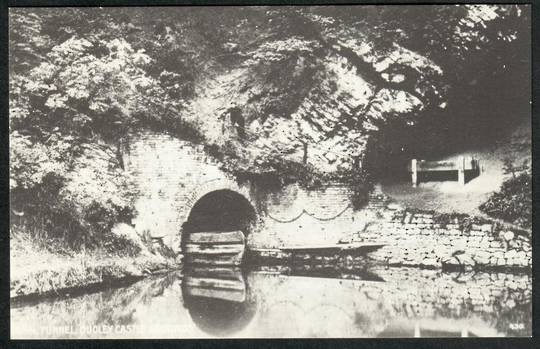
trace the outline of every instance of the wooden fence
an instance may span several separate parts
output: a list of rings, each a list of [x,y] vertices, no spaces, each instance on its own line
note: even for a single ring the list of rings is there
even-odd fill
[[[461,156],[454,161],[429,161],[413,159],[411,161],[410,169],[413,188],[416,187],[419,182],[419,174],[421,173],[450,172],[457,171],[458,182],[462,185],[465,185],[466,181],[466,172],[474,172],[478,174],[480,169],[479,161],[473,158],[466,161],[465,156]]]

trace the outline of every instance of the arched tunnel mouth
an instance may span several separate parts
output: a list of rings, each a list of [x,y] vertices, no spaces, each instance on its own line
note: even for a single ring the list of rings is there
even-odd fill
[[[227,232],[240,230],[247,236],[252,230],[256,217],[255,210],[248,200],[241,194],[234,191],[233,190],[219,190],[208,193],[199,199],[192,208],[184,228],[185,233],[216,231],[220,231]]]
[[[187,221],[183,224],[182,246],[186,259],[184,266],[185,275],[182,284],[184,302],[193,320],[201,330],[209,334],[220,336],[227,336],[244,328],[253,318],[255,311],[254,304],[246,299],[247,287],[242,269],[230,266],[241,264],[243,260],[246,238],[251,233],[256,221],[256,213],[254,208],[246,198],[241,194],[231,190],[217,190],[206,194],[197,201],[191,210]],[[225,253],[214,254],[221,249],[225,249]],[[194,248],[197,253],[189,252]]]
[[[227,254],[233,252],[226,252],[243,243],[242,250],[245,250],[245,242],[255,226],[256,218],[256,213],[254,208],[245,196],[232,190],[224,189],[210,192],[201,197],[192,208],[182,230],[182,249],[186,255],[195,255],[198,261],[219,264],[239,264],[235,262],[227,263]],[[197,252],[193,253],[185,247],[192,243],[200,244],[196,248]],[[218,254],[219,248],[225,251],[223,256]],[[188,258],[188,262],[194,258]]]

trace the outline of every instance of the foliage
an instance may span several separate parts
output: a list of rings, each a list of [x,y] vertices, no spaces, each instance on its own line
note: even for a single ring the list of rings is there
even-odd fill
[[[57,140],[45,143],[33,143],[30,137],[21,134],[16,130],[10,133],[10,190],[18,188],[30,189],[42,183],[46,177],[62,177],[66,174],[69,164],[64,157],[70,148],[70,144],[54,134],[49,137]]]
[[[326,7],[144,8],[12,8],[9,13],[10,129],[10,181],[11,199],[17,210],[44,217],[47,228],[74,241],[91,243],[105,234],[115,220],[128,221],[132,210],[133,189],[121,163],[121,138],[135,128],[146,127],[156,128],[190,140],[205,143],[231,164],[230,169],[246,173],[278,173],[286,180],[312,187],[341,174],[352,184],[354,202],[363,203],[372,174],[349,167],[353,160],[364,156],[372,139],[383,149],[398,150],[405,141],[381,133],[409,135],[405,128],[429,120],[422,131],[436,129],[445,118],[451,120],[463,110],[476,110],[485,105],[490,93],[509,82],[514,87],[526,78],[528,13],[525,7],[496,5],[492,6]],[[215,120],[228,101],[236,101],[244,115],[249,140],[224,139],[219,131],[224,125]],[[305,165],[297,159],[305,145],[309,155]],[[525,96],[523,88],[514,88],[511,93]],[[486,90],[479,98],[477,91]]]
[[[503,166],[503,173],[507,175],[511,174],[513,178],[515,178],[517,174],[528,171],[529,169],[529,161],[528,159],[524,160],[521,166],[516,166],[513,158],[505,158],[503,161],[504,165]]]
[[[352,174],[352,190],[351,201],[354,209],[360,209],[367,205],[369,200],[369,194],[373,187],[373,180],[368,171],[364,170],[359,170],[357,174]]]
[[[316,188],[322,186],[323,175],[311,166],[292,161],[288,161],[284,159],[274,159],[270,162],[258,164],[264,170],[255,172],[253,169],[249,170],[239,168],[233,169],[229,169],[241,180],[249,179],[253,183],[259,183],[261,187],[278,188],[291,183],[297,183],[304,188]]]
[[[36,152],[35,148],[21,148],[18,142],[11,142],[18,146],[9,148],[12,152],[12,171],[12,183],[11,198],[11,208],[17,212],[24,215],[23,219],[13,220],[13,223],[27,223],[33,218],[40,217],[40,227],[51,237],[61,237],[73,247],[88,247],[101,245],[103,241],[110,237],[110,229],[116,221],[130,221],[134,194],[130,176],[118,167],[113,154],[101,149],[93,149],[86,145],[78,157],[70,161],[69,169],[61,158],[56,164],[34,158],[45,156],[40,152]],[[28,178],[29,173],[33,174]],[[26,160],[30,157],[31,161]]]
[[[531,188],[532,176],[530,170],[527,169],[511,177],[503,182],[499,191],[492,194],[485,203],[484,202],[479,208],[488,215],[510,222],[528,229],[532,228],[532,201]]]
[[[100,11],[66,10],[45,11],[39,15],[18,10],[11,12],[10,89],[10,182],[12,207],[27,216],[41,217],[41,228],[52,236],[61,236],[75,248],[82,245],[91,246],[114,241],[109,232],[114,222],[129,221],[132,214],[133,187],[128,174],[122,170],[120,155],[121,138],[133,127],[143,124],[153,124],[171,121],[169,114],[164,113],[164,108],[176,108],[181,99],[172,99],[173,94],[166,90],[175,76],[164,71],[156,77],[149,74],[152,59],[144,52],[144,48],[135,49],[123,38],[118,38],[103,29],[108,16]],[[59,28],[54,22],[62,23],[69,17],[66,27]],[[172,121],[172,129],[178,126]]]

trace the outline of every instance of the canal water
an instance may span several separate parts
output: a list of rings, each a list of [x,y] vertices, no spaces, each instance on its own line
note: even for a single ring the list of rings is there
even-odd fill
[[[380,268],[364,271],[326,269],[322,266],[307,265],[293,268],[284,266],[262,267],[251,271],[222,268],[196,268],[148,278],[126,286],[103,289],[97,292],[40,301],[13,302],[11,306],[11,335],[12,339],[29,338],[203,338],[228,337],[234,338],[365,337],[422,337],[531,336],[531,276],[522,274],[480,273],[443,273],[439,271],[407,268]]]

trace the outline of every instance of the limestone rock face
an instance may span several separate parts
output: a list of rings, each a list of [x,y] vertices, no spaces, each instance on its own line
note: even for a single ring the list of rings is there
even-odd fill
[[[416,36],[417,32],[408,33],[406,29],[394,28],[396,33],[389,35],[384,27],[368,24],[372,9],[359,10],[355,13],[333,15],[332,9],[302,9],[286,11],[267,8],[245,9],[246,15],[228,13],[225,23],[219,26],[225,35],[218,44],[207,42],[205,69],[196,75],[193,85],[193,95],[186,99],[181,118],[195,126],[202,134],[206,142],[235,160],[234,168],[248,172],[264,172],[276,170],[276,164],[292,162],[308,166],[321,173],[342,173],[361,163],[373,139],[389,131],[389,127],[413,127],[421,117],[431,117],[446,108],[450,94],[444,62],[428,48],[399,38]],[[459,15],[452,9],[453,15],[468,19],[449,30],[448,36],[458,39],[478,21],[483,25],[493,19],[489,14],[476,13],[473,8],[463,8]],[[234,123],[229,112],[233,107],[240,111],[243,126]]]
[[[357,28],[353,29],[316,18],[311,24],[317,34],[287,32],[246,48],[243,43],[227,42],[228,48],[233,46],[238,58],[210,69],[196,83],[194,96],[186,106],[183,119],[195,124],[209,143],[237,156],[240,168],[256,172],[269,170],[276,161],[289,161],[308,165],[322,173],[331,173],[350,170],[355,162],[363,156],[371,136],[377,133],[389,121],[399,120],[404,123],[414,123],[414,116],[443,93],[443,87],[434,82],[444,74],[440,67],[429,59],[396,44],[390,50],[377,48],[372,39]],[[245,138],[240,135],[227,113],[233,105],[239,108],[245,123]],[[262,27],[253,30],[266,33]],[[308,15],[304,20],[311,21]]]
[[[199,93],[189,106],[189,117],[195,120],[210,143],[234,149],[246,160],[245,167],[251,167],[270,162],[276,157],[301,163],[305,159],[307,163],[323,172],[333,172],[350,169],[354,159],[362,156],[371,134],[379,130],[389,116],[394,118],[403,115],[404,121],[411,112],[420,110],[425,106],[420,99],[406,91],[375,85],[364,78],[361,70],[356,67],[345,57],[330,52],[321,59],[316,60],[317,69],[306,73],[301,59],[297,59],[295,68],[309,77],[286,76],[291,86],[269,86],[264,83],[273,77],[272,73],[260,72],[254,67],[238,67],[222,72],[211,81],[202,81],[198,89]],[[240,139],[237,131],[224,114],[233,102],[241,109],[245,121],[246,139]],[[407,57],[400,63],[412,69],[430,69],[435,72],[440,72],[434,64],[421,66],[417,57],[409,57],[410,53],[396,48],[395,57]],[[302,90],[295,100],[279,99],[279,94],[299,94],[296,88]],[[273,114],[272,104],[278,104]],[[367,61],[377,59],[368,55]],[[279,106],[280,101],[288,107]]]

